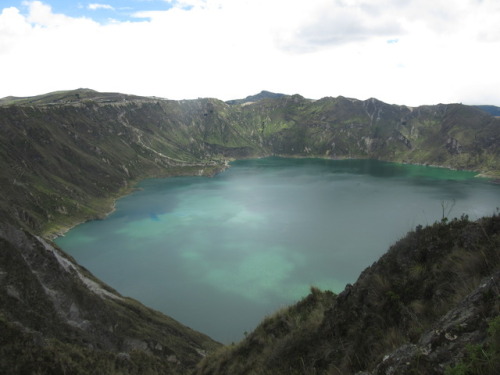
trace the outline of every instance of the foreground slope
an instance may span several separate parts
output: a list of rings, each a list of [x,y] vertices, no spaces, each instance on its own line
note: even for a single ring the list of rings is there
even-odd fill
[[[354,285],[349,285],[338,296],[312,288],[311,294],[302,301],[267,318],[239,344],[225,348],[203,360],[198,367],[196,375],[249,374],[355,374],[363,370],[367,374],[445,374],[498,374],[500,367],[500,216],[470,222],[466,217],[447,223],[443,222],[424,228],[419,227],[398,242],[378,261],[364,271]],[[453,370],[468,369],[466,373]]]
[[[96,279],[55,246],[40,238],[6,224],[0,224],[0,372],[7,374],[113,374],[182,374],[195,365],[206,353],[220,345],[206,336],[190,329],[162,314],[145,307],[136,301],[122,296]]]

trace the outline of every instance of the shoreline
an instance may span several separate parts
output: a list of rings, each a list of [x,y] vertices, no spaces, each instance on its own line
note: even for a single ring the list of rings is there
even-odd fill
[[[494,183],[500,183],[500,173],[493,174],[486,172],[481,172],[480,170],[468,169],[462,169],[449,166],[443,165],[424,163],[397,161],[377,158],[371,157],[360,156],[346,157],[342,156],[336,157],[317,155],[306,156],[298,155],[276,154],[269,155],[260,157],[256,157],[256,159],[264,158],[269,157],[277,157],[295,159],[308,159],[341,160],[374,160],[378,161],[403,165],[410,165],[446,169],[454,171],[470,172],[475,174],[474,178],[483,178],[490,179]],[[233,160],[244,160],[251,159],[254,157],[245,158],[235,159]]]
[[[213,177],[220,173],[221,173],[230,168],[229,161],[224,159],[224,163],[219,165],[210,165],[214,170],[210,172],[205,170],[207,165],[200,166],[199,164],[197,173],[180,173],[171,174],[146,176],[129,181],[127,186],[121,189],[111,196],[104,199],[111,202],[108,204],[104,204],[105,209],[88,217],[84,217],[80,220],[76,220],[73,222],[69,218],[70,223],[66,225],[61,224],[51,229],[49,221],[48,225],[48,229],[42,231],[41,236],[43,238],[53,242],[60,237],[64,237],[67,232],[80,225],[92,221],[99,220],[103,220],[116,211],[116,204],[118,200],[142,189],[137,187],[139,183],[147,179],[158,178],[168,178],[186,176],[200,176]],[[180,168],[186,168],[186,172],[188,168],[192,168],[195,166],[185,166]]]
[[[230,163],[234,161],[242,160],[261,159],[271,157],[294,159],[312,159],[335,160],[373,160],[403,165],[412,165],[425,167],[440,168],[455,171],[461,171],[475,173],[474,178],[478,178],[489,179],[491,183],[500,184],[500,176],[474,170],[460,169],[442,165],[437,165],[425,163],[416,163],[400,161],[396,161],[360,156],[349,157],[343,156],[336,157],[321,155],[297,155],[275,154],[268,154],[259,156],[255,155],[247,157],[223,159],[223,162],[217,165],[212,164],[183,166],[181,171],[173,174],[157,175],[145,176],[129,181],[129,185],[119,191],[111,197],[105,198],[110,201],[109,208],[92,216],[78,220],[68,225],[61,225],[54,229],[50,229],[46,230],[41,233],[42,237],[54,242],[57,238],[62,237],[68,232],[77,226],[90,221],[99,220],[103,220],[116,211],[116,204],[118,200],[133,193],[135,191],[142,190],[136,186],[143,180],[156,178],[166,178],[186,176],[200,176],[213,177],[225,171],[231,167]],[[188,170],[194,167],[198,168],[197,171],[188,172]],[[210,167],[211,171],[206,171],[206,167]]]

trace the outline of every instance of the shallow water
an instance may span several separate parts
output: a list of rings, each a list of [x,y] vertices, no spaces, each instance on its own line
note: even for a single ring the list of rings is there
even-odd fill
[[[473,179],[474,174],[431,167],[404,165],[366,160],[342,160],[264,158],[232,162],[230,169],[214,177],[181,177],[145,180],[139,185],[142,189],[118,201],[116,211],[104,220],[84,223],[55,241],[82,265],[124,295],[133,297],[224,343],[239,340],[266,316],[282,306],[290,304],[307,294],[311,285],[340,292],[346,284],[355,282],[361,271],[379,258],[390,245],[420,224],[425,225],[441,219],[443,211],[448,218],[468,214],[471,219],[493,214],[500,205],[500,187],[483,179]]]

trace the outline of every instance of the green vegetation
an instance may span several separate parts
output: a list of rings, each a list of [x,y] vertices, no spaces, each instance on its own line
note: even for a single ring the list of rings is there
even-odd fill
[[[488,338],[485,343],[481,344],[469,345],[466,347],[465,358],[458,364],[452,367],[448,367],[444,375],[493,375],[497,374],[500,367],[500,315],[492,319],[489,323],[488,334]]]
[[[115,353],[103,350],[96,350],[90,347],[64,342],[57,339],[45,339],[40,335],[33,335],[22,331],[17,327],[0,316],[0,329],[2,333],[0,337],[0,368],[11,374],[76,374],[80,375],[115,374],[123,375],[128,374],[166,374],[185,373],[185,371],[178,371],[175,361],[169,362],[139,350],[133,350],[127,353]]]
[[[212,355],[204,359],[198,366],[196,374],[215,373],[248,374],[268,374],[275,373],[277,366],[289,365],[283,362],[283,355],[300,357],[315,340],[314,336],[321,324],[324,318],[325,311],[332,306],[336,296],[331,291],[321,291],[313,286],[310,294],[295,305],[282,309],[266,319],[240,343],[221,348]],[[305,366],[301,369],[306,371]]]

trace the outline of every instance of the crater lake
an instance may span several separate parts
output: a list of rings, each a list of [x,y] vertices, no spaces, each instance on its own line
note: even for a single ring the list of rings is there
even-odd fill
[[[500,186],[485,179],[475,178],[473,172],[455,171],[442,168],[398,164],[369,160],[292,159],[273,157],[232,162],[230,168],[214,177],[179,177],[143,180],[135,192],[117,201],[116,210],[105,219],[81,224],[56,240],[57,244],[98,277],[124,295],[132,297],[223,343],[238,341],[267,315],[306,296],[312,286],[339,292],[349,283],[354,283],[362,270],[373,263],[395,242],[417,226],[431,224],[445,217],[449,219],[466,214],[472,220],[497,212],[500,205]]]

